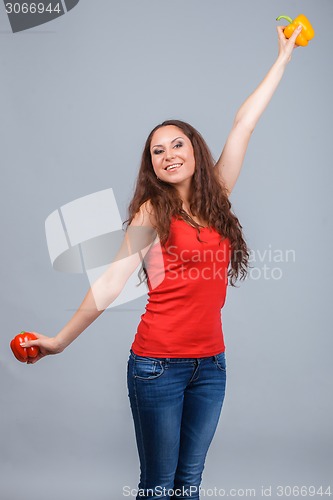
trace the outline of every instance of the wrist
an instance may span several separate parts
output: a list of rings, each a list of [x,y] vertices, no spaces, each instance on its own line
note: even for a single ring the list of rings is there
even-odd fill
[[[274,64],[275,66],[283,71],[285,70],[287,66],[289,61],[284,56],[280,55],[279,55],[276,60]]]
[[[57,353],[61,353],[67,346],[63,339],[62,340],[59,334],[54,337],[54,342]]]

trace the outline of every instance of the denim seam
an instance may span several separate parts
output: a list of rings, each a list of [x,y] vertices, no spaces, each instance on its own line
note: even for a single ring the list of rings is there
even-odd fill
[[[218,360],[216,360],[215,363],[215,365],[220,371],[225,372],[226,372],[226,366],[220,364]]]
[[[137,408],[140,434],[141,443],[143,443],[143,435],[141,419],[138,402],[137,389],[136,384],[137,384],[136,380],[137,380],[134,374],[135,365],[135,361],[134,360],[132,374],[133,378],[133,382],[135,398]],[[144,477],[142,480],[144,485],[145,483],[146,485],[146,471],[147,467],[146,466],[146,461],[145,448],[143,445],[142,447],[144,458]]]
[[[224,352],[213,356],[215,365],[219,370],[226,373],[226,367],[225,354]],[[223,354],[224,361],[223,366],[221,363],[220,365],[219,359],[218,359],[221,354]]]
[[[199,369],[199,367],[200,363],[198,362],[197,361],[194,372],[193,373],[189,382],[187,383],[189,384],[193,381],[197,380],[198,377],[197,377]]]
[[[134,374],[134,379],[143,380],[154,380],[158,378],[163,375],[164,371],[165,371],[164,366],[162,362],[153,361],[154,365],[153,366],[152,374],[150,376],[146,377],[141,377],[140,375]],[[159,365],[162,370],[159,374],[158,372],[157,374],[156,369]]]

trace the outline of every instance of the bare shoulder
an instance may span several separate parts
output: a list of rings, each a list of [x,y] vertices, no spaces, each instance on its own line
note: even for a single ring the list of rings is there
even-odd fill
[[[134,217],[130,225],[131,226],[145,226],[153,228],[157,227],[156,226],[156,220],[153,207],[151,202],[152,201],[148,200],[141,205],[139,210]]]

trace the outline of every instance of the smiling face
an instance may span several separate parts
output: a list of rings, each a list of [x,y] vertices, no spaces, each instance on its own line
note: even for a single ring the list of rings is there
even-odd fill
[[[160,180],[180,186],[184,188],[189,188],[195,169],[195,160],[193,147],[190,140],[181,129],[173,125],[163,126],[156,130],[152,136],[150,150],[152,163],[155,174]]]

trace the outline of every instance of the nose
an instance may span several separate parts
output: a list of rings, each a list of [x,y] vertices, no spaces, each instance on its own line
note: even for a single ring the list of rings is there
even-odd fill
[[[166,150],[166,154],[165,159],[167,161],[175,158],[175,153],[173,149],[169,149],[171,150]]]

